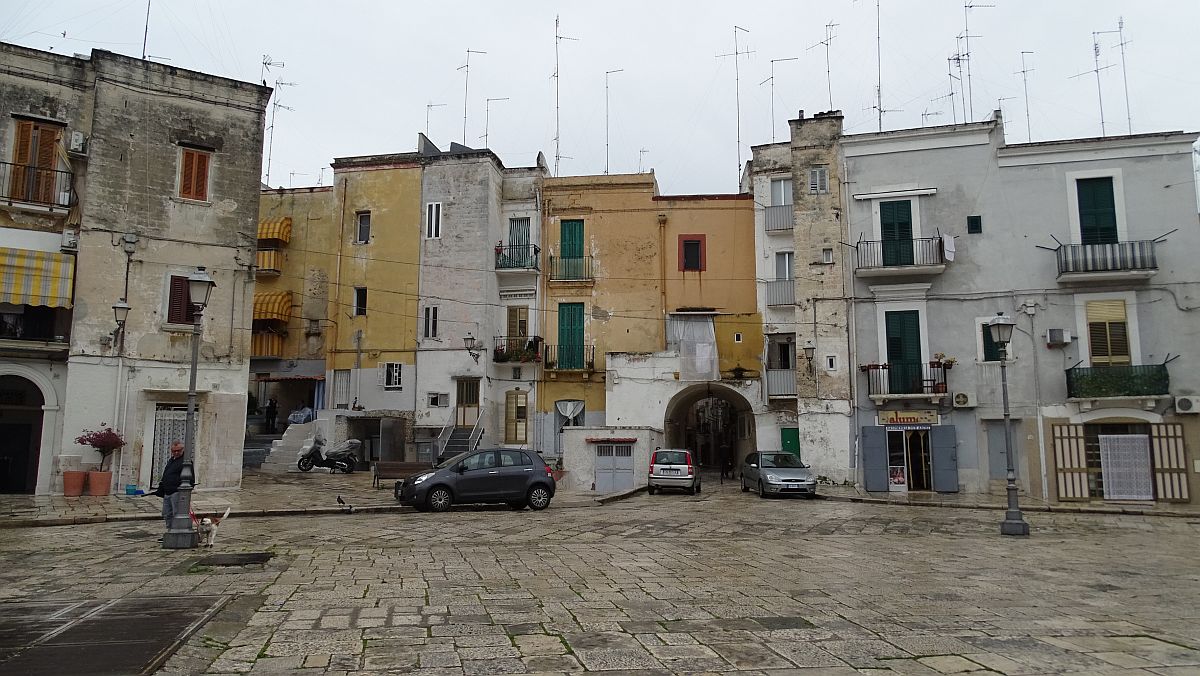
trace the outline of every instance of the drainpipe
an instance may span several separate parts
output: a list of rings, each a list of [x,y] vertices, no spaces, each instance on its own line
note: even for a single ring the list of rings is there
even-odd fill
[[[665,228],[667,221],[667,216],[663,213],[659,213],[657,220],[659,227],[660,261],[660,275],[659,279],[660,289],[660,311],[663,313],[664,321],[663,325],[665,329],[665,320],[667,312],[666,287],[666,264],[667,256],[666,251]],[[664,342],[663,345],[665,350],[667,339],[665,334],[663,338]]]
[[[339,314],[341,287],[340,283],[344,241],[345,214],[347,197],[348,179],[343,178],[343,184],[339,228],[339,236],[337,244],[335,270],[335,278],[333,286],[333,312],[335,317]],[[338,351],[338,340],[340,336],[340,327],[337,321],[332,322],[333,338],[329,342],[332,346],[332,350],[335,355]],[[327,367],[333,366],[327,362]],[[325,353],[330,354],[328,348]],[[330,391],[330,395],[335,394]]]
[[[1037,344],[1036,319],[1036,305],[1024,305],[1023,309],[1030,320],[1030,330],[1033,358],[1033,368],[1035,395],[1035,405],[1040,465],[1042,500],[1048,502],[1047,452],[1044,435],[1044,424],[1040,382],[1041,384]]]
[[[857,461],[859,457],[859,444],[861,425],[860,410],[857,400],[856,366],[854,360],[856,353],[856,319],[855,315],[856,303],[854,282],[850,265],[842,264],[843,298],[847,299],[845,304],[847,327],[847,365],[852,424],[850,450],[854,460],[854,479],[856,484],[861,484],[859,479],[862,468]],[[841,163],[842,167],[840,189],[841,217],[844,217],[844,232],[849,235],[850,227],[850,214],[849,203],[846,197],[847,188],[850,184],[848,173],[848,165],[843,156]]]

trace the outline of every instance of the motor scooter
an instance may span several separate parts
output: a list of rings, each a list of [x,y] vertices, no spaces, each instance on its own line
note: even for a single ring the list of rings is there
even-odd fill
[[[338,471],[348,474],[353,472],[357,461],[357,453],[361,445],[361,441],[354,439],[349,439],[334,446],[327,453],[323,452],[325,444],[324,438],[318,435],[304,444],[299,450],[298,455],[297,468],[303,472],[307,472],[316,467],[328,468],[332,474]]]

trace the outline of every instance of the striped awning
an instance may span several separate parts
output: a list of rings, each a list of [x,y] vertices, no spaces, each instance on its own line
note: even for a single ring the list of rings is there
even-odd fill
[[[286,243],[290,241],[292,226],[292,218],[288,216],[259,220],[257,239],[262,240],[278,240]]]
[[[74,255],[22,249],[0,247],[0,302],[25,305],[71,308],[72,304],[74,265]]]
[[[288,291],[270,291],[268,292],[256,292],[254,296],[253,316],[254,320],[276,320],[286,322],[290,319],[292,300],[292,293]]]

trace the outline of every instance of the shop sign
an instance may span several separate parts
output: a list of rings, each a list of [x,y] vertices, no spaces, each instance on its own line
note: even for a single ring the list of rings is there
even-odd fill
[[[939,424],[940,418],[936,410],[930,409],[918,409],[916,410],[887,410],[878,412],[878,423],[883,426],[902,425],[934,425]]]

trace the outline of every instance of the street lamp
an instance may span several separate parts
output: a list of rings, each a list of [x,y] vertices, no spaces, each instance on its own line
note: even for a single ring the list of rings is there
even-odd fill
[[[476,363],[478,363],[481,351],[474,336],[469,332],[463,339],[465,348]]]
[[[118,340],[117,346],[118,354],[123,353],[124,332],[125,326],[131,307],[127,302],[125,298],[121,298],[118,302],[112,305],[114,316],[117,326],[113,333],[113,337]]]
[[[1029,536],[1029,525],[1024,520],[1018,504],[1017,490],[1012,445],[1011,422],[1006,370],[1007,354],[1007,346],[1011,340],[1016,321],[1002,313],[998,313],[988,323],[992,340],[1000,350],[1000,363],[1007,471],[1007,509],[1001,528],[1001,535]]]
[[[197,544],[196,534],[191,521],[191,495],[195,481],[194,467],[195,451],[195,417],[197,394],[197,377],[199,348],[201,340],[202,316],[215,283],[201,265],[188,278],[189,301],[193,311],[192,352],[185,429],[183,466],[181,471],[180,498],[170,527],[164,536],[162,546],[166,549],[182,549],[195,548]]]
[[[809,373],[813,373],[813,360],[815,356],[815,347],[811,341],[808,341],[802,348],[805,359],[807,363],[807,368]]]

